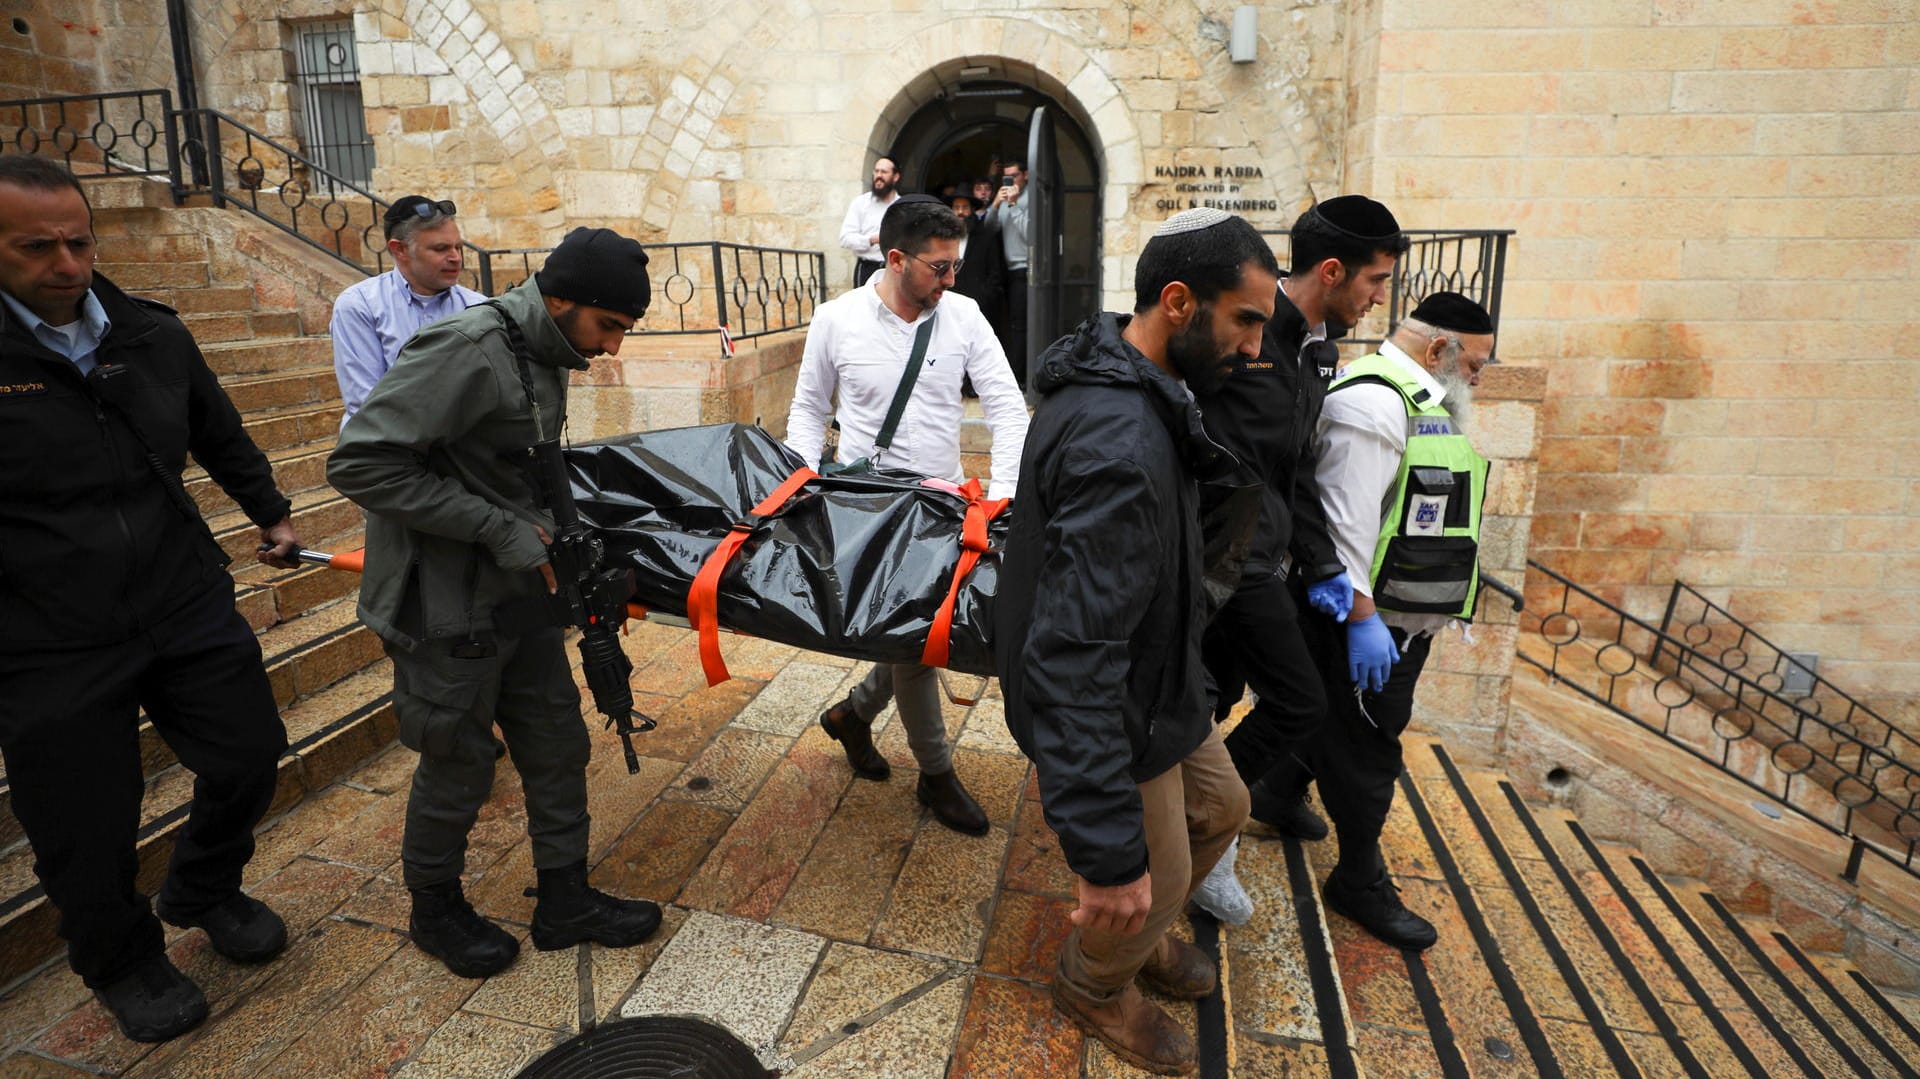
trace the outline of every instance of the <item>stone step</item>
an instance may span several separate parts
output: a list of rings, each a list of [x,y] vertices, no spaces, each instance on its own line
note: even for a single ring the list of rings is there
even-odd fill
[[[288,495],[293,505],[291,516],[294,529],[301,537],[337,535],[360,527],[363,521],[362,511],[354,504],[327,487],[318,487]],[[216,539],[236,564],[254,564],[259,542],[259,528],[238,509],[210,518],[208,522]]]
[[[201,234],[182,229],[174,232],[155,232],[129,231],[119,235],[100,237],[98,265],[113,277],[113,268],[125,264],[203,261],[208,257],[207,239]]]
[[[391,669],[385,660],[281,712],[290,747],[280,760],[275,798],[267,816],[271,817],[344,775],[392,741],[397,731],[391,708]],[[21,842],[0,855],[0,985],[11,983],[61,952],[62,945],[57,934],[58,918],[32,875],[32,850]],[[140,888],[150,894],[159,887],[190,802],[193,776],[176,764],[152,774],[143,800],[137,846]]]
[[[330,433],[322,439],[268,452],[275,482],[279,489],[289,496],[325,485],[325,461],[333,449],[335,438]],[[182,477],[185,487],[203,514],[214,516],[232,511],[237,506],[216,482],[201,469],[193,467]]]
[[[293,336],[292,329],[278,335],[257,337],[251,332],[238,338],[211,340],[196,338],[211,369],[222,377],[231,397],[236,380],[227,376],[255,376],[273,373],[288,373],[325,366],[332,398],[338,398],[338,384],[332,377],[332,346],[329,338]],[[268,312],[266,317],[291,316],[285,312]],[[246,412],[252,409],[236,401],[236,405]]]
[[[1401,793],[1425,843],[1412,844],[1390,819],[1384,850],[1407,905],[1441,927],[1440,944],[1418,959],[1429,967],[1433,999],[1420,1001],[1422,977],[1406,978],[1424,1015],[1437,1010],[1447,1018],[1424,1045],[1451,1046],[1460,1066],[1475,1075],[1505,1058],[1482,1050],[1487,1018],[1511,1025],[1519,1042],[1490,1033],[1528,1074],[1796,1075],[1807,1057],[1825,1074],[1850,1074],[1856,1058],[1868,1067],[1857,1074],[1912,1074],[1892,1057],[1907,1045],[1897,1009],[1879,1005],[1845,959],[1809,959],[1779,927],[1736,915],[1696,881],[1670,886],[1633,849],[1596,844],[1569,811],[1528,806],[1505,776],[1457,768],[1436,745],[1411,741]],[[1336,951],[1349,989],[1363,993],[1366,1008],[1355,1005],[1364,1050],[1370,1022],[1392,1029],[1409,1019],[1407,1000],[1376,989],[1356,972],[1370,970],[1365,944],[1342,950],[1336,921]],[[1762,952],[1813,1002],[1802,1009],[1788,988],[1761,984]],[[1456,963],[1464,936],[1482,952],[1495,992],[1486,992],[1486,978]],[[1419,865],[1423,853],[1434,857],[1451,903],[1435,903]],[[1389,1075],[1424,1070],[1385,1036]],[[1835,1036],[1824,1046],[1818,1022],[1799,1011],[1821,1013]]]
[[[106,278],[125,291],[136,293],[143,293],[166,288],[203,288],[209,286],[211,280],[209,264],[203,253],[199,258],[168,261],[126,261],[104,264],[97,267]]]
[[[201,288],[164,288],[144,290],[140,295],[168,305],[183,315],[243,313],[253,313],[255,300],[253,290],[248,286],[209,285]]]
[[[235,581],[236,607],[258,633],[282,622],[299,617],[329,603],[352,595],[359,584],[357,574],[316,566],[307,566],[289,571],[254,562],[231,567]],[[364,546],[364,531],[357,529],[329,537],[303,536],[303,541],[311,548],[333,552],[353,550]]]
[[[244,414],[290,406],[320,407],[339,400],[338,386],[331,363],[317,366],[311,356],[304,353],[311,347],[300,345],[294,357],[310,365],[304,366],[287,365],[270,368],[272,373],[222,379],[222,386],[237,409]],[[299,338],[290,341],[317,341],[323,339]]]
[[[270,454],[302,444],[335,438],[339,429],[342,406],[336,402],[318,404],[306,403],[254,411],[243,416],[247,434],[262,451]]]

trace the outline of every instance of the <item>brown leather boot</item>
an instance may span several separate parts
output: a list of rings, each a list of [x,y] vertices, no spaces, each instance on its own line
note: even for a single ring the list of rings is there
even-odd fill
[[[1152,987],[1177,998],[1193,1000],[1204,998],[1212,992],[1217,980],[1217,971],[1211,959],[1199,948],[1170,934],[1162,936],[1154,952],[1140,970],[1139,977]]]
[[[849,697],[831,707],[819,717],[820,724],[829,737],[841,743],[853,772],[857,777],[877,781],[886,781],[890,776],[890,764],[874,745],[871,738],[871,722],[863,720],[858,716]]]
[[[964,834],[979,836],[989,832],[989,821],[982,809],[965,789],[954,770],[950,769],[943,773],[922,773],[916,788],[916,797],[924,805],[931,809],[938,820],[949,828]]]
[[[1103,1002],[1090,1000],[1056,977],[1051,988],[1056,1007],[1086,1033],[1099,1039],[1124,1060],[1133,1065],[1163,1075],[1191,1075],[1198,1069],[1197,1048],[1193,1038],[1167,1013],[1149,1001],[1131,984],[1111,1000]]]

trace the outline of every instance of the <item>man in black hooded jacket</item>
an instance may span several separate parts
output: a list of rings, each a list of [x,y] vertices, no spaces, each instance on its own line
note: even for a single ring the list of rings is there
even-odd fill
[[[1210,992],[1218,976],[1204,954],[1165,932],[1246,818],[1246,795],[1211,720],[1198,644],[1206,621],[1197,482],[1230,472],[1233,459],[1207,437],[1185,387],[1212,387],[1258,351],[1260,330],[1271,315],[1278,269],[1271,252],[1247,222],[1213,209],[1176,214],[1148,243],[1137,266],[1135,314],[1096,316],[1048,350],[1033,383],[1041,395],[1022,458],[1031,462],[1007,544],[996,608],[996,650],[1010,730],[1037,768],[1043,808],[1077,879],[1073,930],[1062,950],[1053,989],[1057,1007],[1129,1062],[1163,1073],[1184,1075],[1197,1065],[1193,1039],[1132,985],[1136,973],[1167,992],[1196,999]]]

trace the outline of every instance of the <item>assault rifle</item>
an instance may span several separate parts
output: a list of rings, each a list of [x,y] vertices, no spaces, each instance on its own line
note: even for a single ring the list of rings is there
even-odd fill
[[[559,440],[551,439],[535,443],[528,451],[556,529],[547,549],[558,587],[556,601],[567,623],[580,629],[579,645],[585,676],[596,706],[621,737],[628,774],[638,774],[639,764],[631,736],[655,729],[655,720],[636,711],[629,679],[633,668],[618,638],[617,630],[627,616],[627,602],[634,592],[633,569],[605,568],[605,544],[579,518]]]
[[[552,615],[547,624],[561,623],[578,627],[584,673],[596,707],[621,737],[628,774],[637,774],[640,763],[631,736],[656,729],[657,721],[636,710],[629,680],[633,667],[618,638],[617,629],[630,614],[628,601],[634,592],[633,570],[606,567],[604,543],[580,520],[558,440],[535,443],[528,451],[533,477],[555,522],[555,532],[547,546],[558,594],[548,598],[541,615]],[[303,549],[295,553],[298,560],[353,572],[363,570],[363,553],[358,551],[333,554]]]

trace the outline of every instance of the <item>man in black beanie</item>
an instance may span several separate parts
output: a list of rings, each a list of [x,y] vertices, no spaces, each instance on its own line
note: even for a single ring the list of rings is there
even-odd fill
[[[554,525],[521,465],[531,444],[557,437],[565,424],[568,375],[601,354],[615,354],[651,300],[646,255],[638,243],[603,228],[570,232],[537,275],[499,297],[428,326],[411,339],[344,430],[328,465],[329,483],[368,511],[366,561],[358,605],[360,618],[381,637],[395,665],[394,704],[402,742],[420,753],[411,788],[401,853],[414,942],[462,977],[485,977],[505,969],[518,953],[516,938],[474,912],[460,889],[468,834],[492,786],[495,759],[491,727],[498,723],[522,780],[538,897],[530,938],[543,951],[588,941],[619,947],[644,941],[660,923],[657,904],[613,898],[587,885],[589,823],[585,777],[590,743],[560,628],[530,614],[556,585],[547,550]]]

